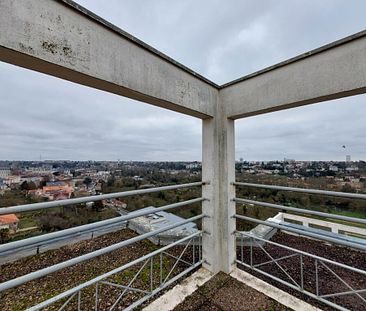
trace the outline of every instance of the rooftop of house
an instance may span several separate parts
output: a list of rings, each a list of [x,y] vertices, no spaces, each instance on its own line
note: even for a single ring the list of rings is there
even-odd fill
[[[14,214],[8,214],[6,215],[0,215],[0,223],[3,224],[10,224],[15,222],[19,222],[19,218]]]

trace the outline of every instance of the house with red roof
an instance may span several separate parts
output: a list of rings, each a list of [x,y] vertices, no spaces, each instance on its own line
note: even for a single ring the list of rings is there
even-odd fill
[[[16,231],[18,230],[19,218],[14,214],[8,214],[6,215],[0,215],[0,229],[8,229],[15,232]]]

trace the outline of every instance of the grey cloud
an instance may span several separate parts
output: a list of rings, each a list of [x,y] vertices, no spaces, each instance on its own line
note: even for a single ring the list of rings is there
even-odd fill
[[[123,1],[111,0],[107,4],[101,1],[79,0],[80,4],[165,53],[218,83],[223,83],[361,30],[366,26],[364,15],[366,4],[363,0],[353,0],[351,6],[347,1],[339,0],[307,1],[303,0],[261,1],[254,0],[208,1],[183,0],[179,1],[158,0],[154,1],[132,0]],[[201,156],[201,121],[131,100],[43,75],[0,63],[0,159],[38,159],[40,152],[44,158],[58,159],[199,160]],[[240,120],[236,122],[236,156],[254,160],[280,159],[285,156],[301,159],[343,159],[345,151],[351,153],[354,159],[365,159],[365,95]],[[347,144],[347,150],[338,150],[342,144]]]

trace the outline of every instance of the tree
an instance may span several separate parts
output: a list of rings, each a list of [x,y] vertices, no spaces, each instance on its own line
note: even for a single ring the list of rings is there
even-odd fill
[[[90,184],[92,183],[92,179],[90,177],[86,177],[83,182],[89,189]]]
[[[92,206],[92,209],[97,212],[100,212],[104,207],[103,203],[101,202],[103,201],[95,201]]]
[[[2,244],[8,241],[9,240],[10,232],[8,228],[3,228],[5,229],[0,229],[0,244]]]
[[[29,186],[27,181],[25,181],[20,185],[20,189],[23,190],[29,190]]]

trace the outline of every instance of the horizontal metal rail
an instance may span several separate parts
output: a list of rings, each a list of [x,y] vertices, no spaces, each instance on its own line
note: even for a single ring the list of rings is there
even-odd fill
[[[75,227],[55,232],[42,235],[0,245],[0,254],[6,252],[13,252],[22,249],[41,246],[41,245],[56,241],[62,239],[67,238],[71,236],[84,234],[90,232],[94,230],[99,229],[113,225],[121,224],[131,219],[166,210],[177,208],[188,205],[201,202],[205,199],[201,197],[202,198],[198,198],[180,202],[167,205],[156,208],[152,211],[153,210],[138,210],[130,213],[126,215],[98,222],[80,226]]]
[[[349,247],[366,251],[366,245],[362,244],[355,243],[340,239],[341,238],[334,238],[322,235],[304,230],[288,227],[269,221],[264,221],[249,217],[235,214],[234,217],[238,219],[256,223],[259,224],[268,226],[279,229],[285,231],[290,232],[320,240]]]
[[[19,277],[2,283],[0,285],[0,292],[16,287],[25,283],[45,276],[60,270],[68,267],[91,259],[111,252],[126,246],[140,241],[156,235],[165,231],[167,231],[183,225],[189,222],[192,222],[201,219],[206,216],[202,214],[198,215],[171,225],[169,225],[157,230],[143,234],[138,236],[109,246],[74,258],[65,261],[54,265]]]
[[[357,218],[340,215],[321,212],[310,210],[298,208],[290,207],[287,206],[270,203],[253,200],[246,199],[240,198],[235,198],[234,201],[238,203],[252,204],[255,205],[272,208],[280,210],[284,210],[293,212],[298,213],[318,216],[322,217],[335,219],[349,222],[358,223],[366,225],[366,219]]]
[[[112,276],[117,273],[121,272],[135,265],[145,261],[155,256],[165,252],[171,248],[202,234],[202,231],[197,231],[197,232],[181,239],[161,248],[141,257],[122,266],[108,272],[104,274],[98,276],[93,279],[72,288],[64,292],[30,308],[26,311],[34,311],[39,310],[48,306],[55,302],[68,297],[76,293],[85,288],[95,284],[107,278]],[[194,269],[201,264],[202,260],[194,264]],[[160,289],[165,287],[165,286]]]
[[[243,232],[236,232],[239,234],[246,237],[264,242],[287,250],[296,253],[296,255],[300,255],[300,259],[301,281],[301,286],[290,283],[260,269],[258,269],[258,266],[266,264],[273,262],[274,263],[286,258],[287,256],[280,258],[275,259],[271,257],[271,260],[266,262],[262,264],[253,264],[252,259],[252,248],[250,254],[251,258],[250,260],[250,264],[243,261],[243,256],[242,254],[241,260],[235,260],[238,264],[259,273],[276,281],[282,284],[290,287],[324,303],[336,309],[341,310],[349,310],[324,298],[335,296],[339,296],[343,294],[354,294],[358,295],[358,292],[361,292],[365,290],[352,290],[348,292],[338,293],[330,295],[319,295],[318,290],[316,294],[304,289],[303,282],[303,256],[307,256],[322,264],[326,263],[345,269],[361,274],[366,276],[366,271],[344,264],[325,258],[318,256],[281,244],[265,239],[261,238],[249,233]],[[318,274],[316,280],[316,284],[318,284]],[[243,254],[243,250],[241,253]],[[330,272],[334,273],[333,271]]]
[[[285,281],[266,272],[262,270],[255,267],[251,267],[250,265],[239,260],[236,260],[236,263],[250,269],[263,275],[276,281],[293,289],[299,291],[298,287],[295,285]],[[345,311],[349,311],[348,309],[342,308],[335,304],[308,291],[304,289],[300,291],[305,294],[314,299],[316,299],[338,310]]]
[[[109,199],[118,198],[151,193],[163,191],[174,190],[183,188],[187,188],[201,186],[205,184],[204,182],[196,182],[184,184],[167,186],[136,190],[128,191],[106,194],[90,196],[83,197],[63,200],[46,202],[29,204],[0,208],[0,215],[32,211],[51,208],[71,205],[104,200]]]
[[[252,262],[250,264],[243,261],[242,257],[241,260],[236,259],[236,263],[254,271],[274,280],[295,290],[307,295],[312,298],[320,301],[338,310],[347,311],[348,309],[342,307],[330,301],[323,298],[322,297],[307,290],[303,287],[303,283],[299,288],[299,286],[288,282],[282,279],[260,269],[254,266]],[[297,249],[280,244],[264,239],[255,236],[250,234],[247,234],[243,232],[238,232],[242,235],[253,239],[262,241],[266,243],[274,245],[297,253],[301,256],[306,255],[316,260],[314,261],[323,261],[343,268],[352,270],[352,271],[361,273],[365,275],[366,271],[362,270],[346,265],[321,257],[308,253],[302,251]],[[302,273],[303,266],[302,263],[300,269]],[[302,256],[300,261],[302,262]]]
[[[292,187],[281,186],[271,185],[259,184],[251,183],[237,182],[232,183],[237,186],[251,187],[258,188],[275,190],[297,192],[311,194],[316,194],[330,196],[347,198],[356,199],[362,199],[366,200],[366,194],[352,193],[342,192],[332,191],[313,189],[302,188]]]
[[[291,251],[295,251],[299,254],[301,254],[305,256],[308,256],[314,259],[338,266],[338,267],[351,270],[351,271],[362,274],[366,276],[366,271],[341,263],[322,257],[313,254],[297,249],[266,239],[256,236],[255,234],[241,231],[237,231],[235,232],[239,235],[245,236],[256,240],[262,241],[269,244],[280,247],[287,250]]]

